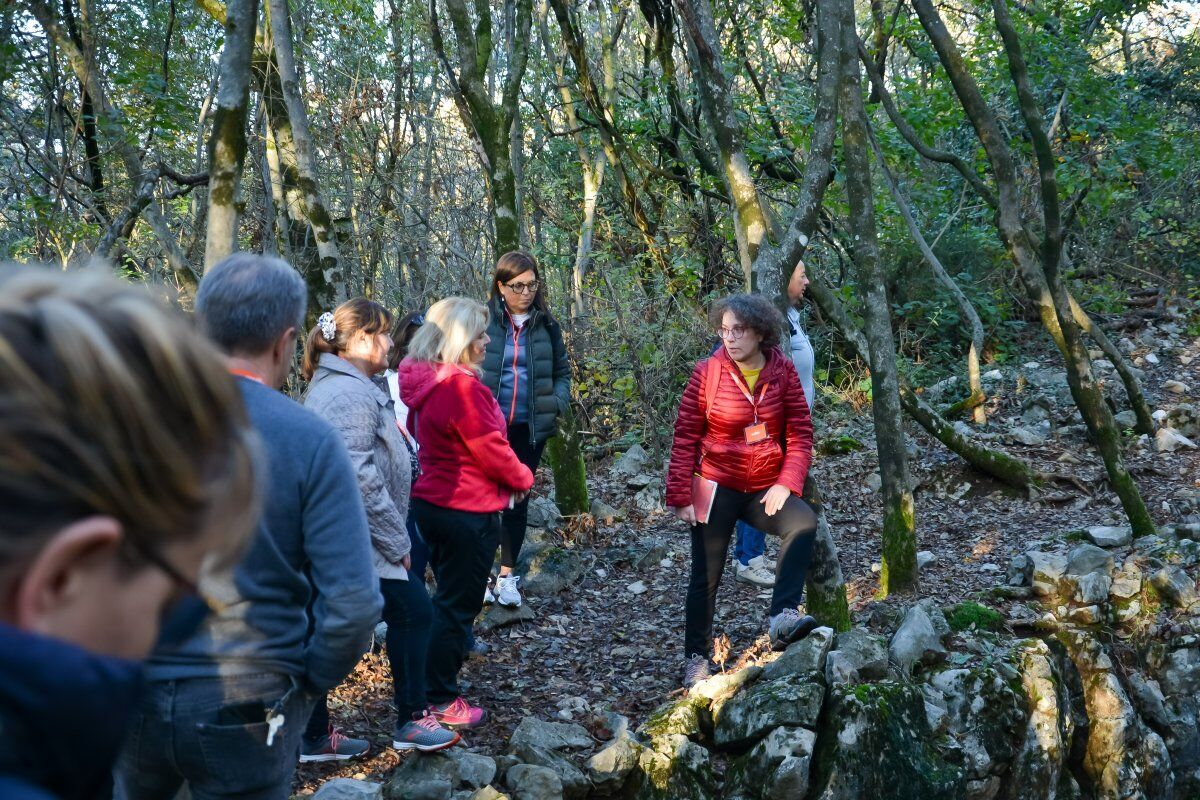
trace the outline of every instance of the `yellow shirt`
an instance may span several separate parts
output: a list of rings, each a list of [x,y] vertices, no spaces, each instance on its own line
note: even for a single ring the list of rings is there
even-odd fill
[[[762,370],[762,367],[755,369],[750,369],[744,368],[739,365],[739,369],[750,393],[753,394],[757,381]]]

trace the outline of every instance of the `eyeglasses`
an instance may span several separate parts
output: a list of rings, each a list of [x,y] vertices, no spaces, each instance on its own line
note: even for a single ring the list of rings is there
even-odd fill
[[[739,340],[744,337],[747,331],[747,327],[742,325],[738,325],[731,327],[719,327],[716,332],[721,339],[726,339]]]
[[[507,283],[503,285],[511,291],[519,295],[536,292],[540,283],[535,280],[527,283]]]

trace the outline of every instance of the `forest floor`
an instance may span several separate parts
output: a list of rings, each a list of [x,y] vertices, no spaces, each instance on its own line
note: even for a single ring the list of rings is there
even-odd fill
[[[558,596],[525,598],[535,614],[533,620],[480,635],[491,649],[487,658],[469,660],[462,674],[465,695],[491,713],[490,723],[463,736],[468,749],[493,754],[502,752],[513,729],[524,716],[577,721],[602,739],[604,712],[612,710],[639,721],[677,690],[681,670],[683,597],[688,571],[688,539],[684,526],[665,512],[641,513],[625,478],[612,475],[609,463],[589,464],[593,496],[628,514],[623,522],[549,535],[581,553],[586,566],[583,577]],[[914,427],[908,431],[920,550],[932,551],[936,559],[921,571],[921,593],[945,605],[978,598],[1003,611],[1005,604],[989,590],[1004,582],[1011,557],[1061,540],[1066,533],[1095,525],[1120,524],[1124,518],[1105,478],[1102,463],[1081,432],[1061,425],[1036,445],[1013,444],[1009,432],[1031,420],[1020,373],[1036,361],[1053,369],[1056,355],[1029,347],[1021,364],[1001,367],[1003,377],[989,400],[987,428],[1000,446],[1044,471],[1070,477],[1032,500],[984,478]],[[865,446],[859,451],[818,457],[814,470],[820,478],[855,621],[866,623],[877,610],[904,599],[877,600],[880,514],[873,475],[877,467],[869,406],[856,412],[822,397],[818,403],[817,440],[850,435]],[[391,687],[386,658],[372,652],[331,698],[333,717],[346,733],[370,739],[373,751],[360,762],[301,766],[294,791],[306,795],[334,776],[383,781],[401,759],[389,746],[394,717],[390,707]],[[1153,442],[1128,437],[1127,462],[1157,523],[1176,522],[1200,512],[1200,449],[1158,453]],[[1177,330],[1169,335],[1143,331],[1125,344],[1145,374],[1144,387],[1154,410],[1200,399],[1200,339]],[[728,569],[718,603],[716,631],[731,640],[730,667],[765,646],[764,615],[770,593],[735,581]],[[656,539],[667,545],[637,567],[625,554]],[[1058,402],[1049,413],[1070,423],[1071,409]],[[1189,388],[1182,395],[1162,388],[1171,379]],[[538,489],[549,489],[549,475],[541,474]]]

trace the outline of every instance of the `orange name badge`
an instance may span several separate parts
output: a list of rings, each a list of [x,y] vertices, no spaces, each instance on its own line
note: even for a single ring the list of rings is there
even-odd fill
[[[767,427],[765,422],[759,422],[747,426],[744,430],[745,440],[746,444],[753,445],[765,441],[768,437]]]

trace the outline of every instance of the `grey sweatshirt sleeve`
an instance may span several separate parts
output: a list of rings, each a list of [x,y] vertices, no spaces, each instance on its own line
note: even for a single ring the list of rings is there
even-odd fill
[[[332,430],[316,450],[305,481],[301,505],[301,522],[305,555],[309,563],[316,596],[312,614],[314,629],[305,647],[305,670],[308,683],[320,692],[337,686],[352,669],[369,646],[371,634],[381,612],[382,600],[372,564],[368,527],[354,471],[340,438]]]
[[[342,434],[356,473],[366,513],[372,545],[390,563],[398,565],[411,549],[406,522],[389,493],[385,482],[376,465],[375,434],[379,413],[392,413],[382,408],[366,393],[346,393],[332,399],[331,407],[338,408],[340,413],[326,417]]]

